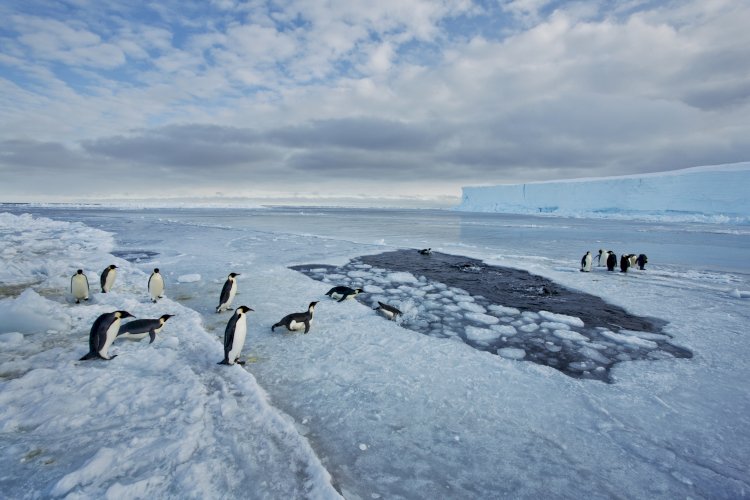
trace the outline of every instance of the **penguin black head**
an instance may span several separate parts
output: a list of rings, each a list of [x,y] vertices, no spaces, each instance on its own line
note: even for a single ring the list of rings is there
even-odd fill
[[[113,264],[109,266],[109,269],[116,269],[117,267],[117,266]]]
[[[83,274],[83,270],[79,269],[77,270],[77,274]]]
[[[159,268],[155,268],[154,271],[154,273],[158,273],[157,274],[159,273]]]
[[[355,292],[360,293],[364,293],[364,290],[360,288],[356,288],[355,291]]]
[[[135,318],[135,316],[130,313],[126,311],[115,311],[116,318],[117,317],[121,319],[131,317]]]
[[[253,309],[247,306],[241,306],[236,309],[237,312],[246,313],[251,311],[255,311]]]
[[[165,322],[170,318],[175,316],[174,315],[168,314],[164,314],[159,318]]]
[[[308,308],[315,308],[315,306],[320,302],[318,301],[314,301],[309,304]]]
[[[240,273],[230,273],[229,276],[231,278],[233,278],[240,275]]]

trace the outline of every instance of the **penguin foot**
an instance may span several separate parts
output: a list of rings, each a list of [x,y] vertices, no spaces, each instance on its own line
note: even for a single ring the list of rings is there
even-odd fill
[[[80,300],[76,300],[76,304],[80,304]]]
[[[235,364],[244,365],[247,363],[244,361],[242,361],[238,359],[238,360],[235,361]]]
[[[216,364],[223,365],[229,365],[228,361],[229,360],[225,359],[223,360]]]

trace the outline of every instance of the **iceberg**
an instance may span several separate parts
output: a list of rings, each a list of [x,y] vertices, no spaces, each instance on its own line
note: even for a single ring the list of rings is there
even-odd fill
[[[750,198],[747,194],[750,183],[750,162],[690,168],[673,171],[602,178],[588,178],[503,185],[463,187],[462,203],[456,209],[460,211],[529,214],[548,214],[566,216],[581,216],[691,220],[710,222],[747,222],[750,218]]]

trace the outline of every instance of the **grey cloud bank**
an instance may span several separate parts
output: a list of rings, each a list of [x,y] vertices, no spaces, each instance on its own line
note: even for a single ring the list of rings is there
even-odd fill
[[[416,0],[372,5],[354,1],[333,9],[293,2],[272,11],[266,7],[229,2],[207,5],[164,2],[157,9],[116,2],[98,10],[79,6],[41,8],[41,4],[12,1],[0,8],[6,24],[0,35],[0,201],[80,200],[96,197],[203,197],[219,191],[235,196],[350,196],[458,197],[462,185],[535,181],[654,172],[703,165],[747,161],[750,157],[750,32],[750,6],[742,2],[658,2],[605,7],[596,2],[565,3],[504,1],[491,6],[465,1],[431,3]]]

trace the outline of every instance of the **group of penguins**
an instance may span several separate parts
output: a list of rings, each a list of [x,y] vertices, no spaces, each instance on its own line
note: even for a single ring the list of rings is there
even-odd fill
[[[620,267],[620,272],[626,273],[629,268],[637,266],[641,270],[645,270],[645,266],[649,260],[645,254],[622,254],[619,261]],[[600,249],[597,256],[597,262],[600,267],[606,265],[608,271],[614,271],[617,264],[617,258],[616,253],[610,250]],[[593,258],[591,252],[588,250],[581,260],[580,272],[590,272],[593,264]]]
[[[149,335],[151,344],[168,319],[175,315],[166,314],[157,319],[138,319],[122,324],[123,319],[135,317],[124,309],[100,315],[93,323],[89,336],[89,352],[79,360],[101,359],[110,360],[117,356],[110,355],[108,351],[115,339],[121,338],[139,340]],[[244,305],[236,308],[226,327],[224,337],[224,359],[218,364],[233,365],[246,363],[239,359],[247,332],[246,314],[254,310]],[[305,312],[291,313],[272,326],[272,332],[277,327],[284,327],[290,331],[299,331],[304,329],[304,333],[308,333],[313,319],[314,309],[319,301],[312,301]],[[237,278],[241,274],[232,272],[228,276],[220,295],[219,304],[216,308],[217,313],[232,310],[231,306],[237,291]],[[80,268],[72,277],[70,290],[77,303],[89,299],[89,284],[86,276]],[[164,280],[157,267],[148,279],[148,290],[152,301],[156,303],[164,295]],[[341,302],[364,292],[361,288],[354,289],[344,286],[337,286],[330,289],[326,295]],[[115,281],[117,265],[110,265],[102,273],[100,278],[101,292],[108,293]],[[379,306],[374,309],[390,320],[403,313],[394,307],[378,301]]]

